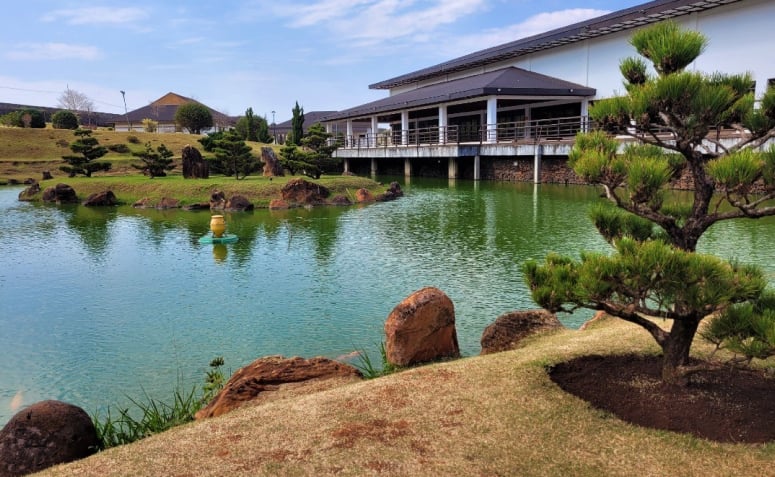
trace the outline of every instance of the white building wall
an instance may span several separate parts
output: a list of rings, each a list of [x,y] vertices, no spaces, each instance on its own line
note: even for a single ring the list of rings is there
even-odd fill
[[[703,32],[709,40],[709,46],[693,66],[699,71],[733,73],[752,72],[756,81],[757,95],[763,93],[767,86],[767,80],[775,77],[775,63],[772,59],[772,49],[775,45],[775,0],[745,0],[740,2],[673,19],[680,24]],[[515,58],[510,60],[447,75],[417,84],[400,86],[391,90],[392,95],[429,85],[513,66],[591,87],[597,90],[597,99],[625,93],[618,64],[623,58],[638,55],[628,41],[635,30],[628,30]]]

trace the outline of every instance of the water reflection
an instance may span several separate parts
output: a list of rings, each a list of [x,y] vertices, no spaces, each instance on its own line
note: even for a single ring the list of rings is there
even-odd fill
[[[0,258],[0,345],[5,363],[0,378],[0,424],[9,418],[11,405],[52,398],[73,401],[90,411],[144,392],[161,397],[180,379],[187,385],[200,383],[208,362],[215,356],[224,356],[231,370],[265,354],[338,357],[362,348],[376,357],[384,320],[395,305],[412,292],[428,284],[441,288],[454,300],[461,351],[466,355],[478,354],[481,331],[499,315],[510,310],[534,308],[522,278],[521,267],[525,259],[541,259],[551,251],[577,256],[580,250],[610,251],[586,217],[587,206],[599,198],[596,188],[482,182],[412,179],[380,178],[385,183],[398,179],[407,194],[401,200],[364,206],[279,210],[226,214],[228,231],[240,237],[235,244],[200,245],[198,239],[209,232],[210,212],[121,208],[104,209],[33,204],[16,201],[17,189],[0,189],[0,209],[4,218],[0,239],[8,246]],[[767,219],[716,224],[700,242],[701,251],[763,265],[772,278],[775,265],[775,221]],[[568,326],[578,326],[586,316],[561,317]]]

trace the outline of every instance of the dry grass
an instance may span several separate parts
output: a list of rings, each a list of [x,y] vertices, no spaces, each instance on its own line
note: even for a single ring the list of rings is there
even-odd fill
[[[622,321],[604,320],[584,331],[566,330],[535,338],[518,350],[428,366],[309,395],[294,395],[258,406],[247,407],[221,417],[180,427],[134,444],[112,449],[85,460],[48,470],[43,475],[123,476],[128,475],[173,475],[177,476],[306,475],[504,476],[508,475],[639,476],[750,475],[772,472],[775,455],[774,445],[734,445],[713,443],[685,435],[640,428],[625,423],[560,390],[547,376],[545,367],[575,356],[594,353],[657,352],[656,347],[644,331]]]
[[[62,175],[58,168],[63,165],[62,156],[71,153],[69,148],[60,144],[72,142],[75,138],[72,131],[55,129],[30,129],[6,127],[0,127],[0,184],[12,178],[21,181],[29,177],[40,180],[42,170],[49,170],[55,175]],[[175,158],[180,159],[182,149],[189,144],[203,151],[201,146],[197,141],[200,137],[183,133],[170,133],[118,132],[100,129],[93,132],[93,136],[104,146],[119,144],[126,144],[133,151],[143,151],[145,142],[150,142],[154,148],[163,143],[175,154]],[[108,153],[103,159],[113,163],[114,170],[121,172],[131,171],[136,174],[137,171],[129,167],[129,162],[139,162],[129,154]],[[266,144],[247,142],[255,151],[260,153],[260,148]],[[129,136],[135,136],[138,141],[137,145],[129,142]],[[278,146],[270,146],[277,150]]]

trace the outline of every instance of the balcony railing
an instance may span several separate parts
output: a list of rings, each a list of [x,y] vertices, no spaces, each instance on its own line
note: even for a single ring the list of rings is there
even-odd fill
[[[346,136],[331,139],[339,148],[348,149],[375,148],[391,148],[471,144],[524,143],[537,143],[542,141],[572,139],[580,130],[588,130],[591,126],[587,116],[570,117],[511,122],[488,125],[477,128],[471,128],[455,125],[443,127],[430,127]]]

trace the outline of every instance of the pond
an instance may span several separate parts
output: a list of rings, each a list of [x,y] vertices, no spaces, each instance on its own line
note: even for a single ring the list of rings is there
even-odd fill
[[[590,187],[411,179],[401,200],[370,205],[226,214],[228,231],[239,236],[239,242],[226,245],[200,245],[197,240],[208,232],[209,212],[166,211],[34,204],[17,201],[18,188],[0,188],[1,243],[0,266],[0,426],[21,406],[45,399],[59,399],[77,404],[90,413],[145,395],[166,401],[178,384],[187,389],[201,384],[211,358],[223,355],[228,373],[264,355],[339,357],[363,349],[377,362],[384,321],[394,306],[415,290],[432,284],[446,292],[455,304],[459,341],[463,355],[479,354],[481,331],[503,312],[537,307],[529,298],[520,267],[529,258],[541,259],[550,251],[578,256],[579,250],[610,250],[586,218],[587,207],[600,192]],[[700,250],[764,266],[772,277],[775,222],[768,220],[720,223],[703,238]],[[592,315],[589,311],[560,318],[568,327],[577,327]]]

